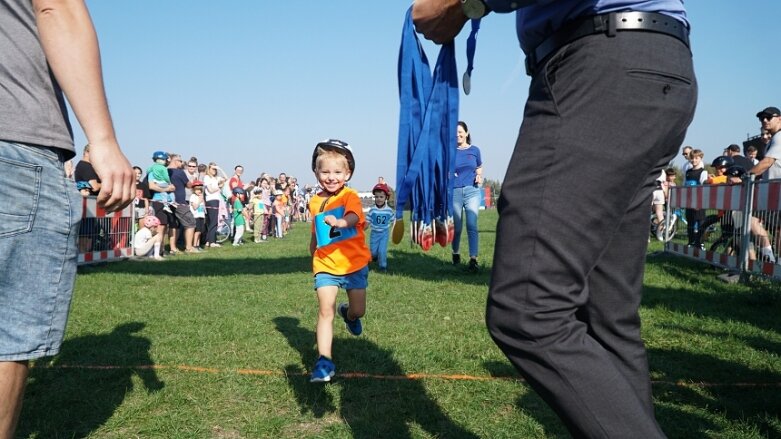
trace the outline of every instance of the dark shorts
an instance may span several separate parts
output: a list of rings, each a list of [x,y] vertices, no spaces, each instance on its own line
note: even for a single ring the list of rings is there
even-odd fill
[[[199,232],[204,233],[206,232],[206,227],[205,218],[195,218],[195,232]]]
[[[177,228],[178,224],[176,217],[173,212],[173,207],[170,207],[171,213],[165,211],[164,209],[165,205],[163,203],[156,201],[152,201],[152,207],[155,213],[155,215],[159,220],[161,225]]]
[[[174,210],[175,217],[181,227],[186,229],[195,227],[196,223],[191,211],[189,205],[185,204],[179,204]]]

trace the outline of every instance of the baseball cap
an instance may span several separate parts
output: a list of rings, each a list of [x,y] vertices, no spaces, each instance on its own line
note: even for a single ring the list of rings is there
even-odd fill
[[[767,107],[761,111],[756,114],[756,117],[759,117],[764,114],[776,116],[781,115],[781,110],[780,110],[776,107]]]

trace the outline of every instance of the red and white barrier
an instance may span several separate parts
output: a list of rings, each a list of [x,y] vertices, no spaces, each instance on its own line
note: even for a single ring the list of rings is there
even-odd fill
[[[673,208],[702,209],[713,209],[737,211],[744,209],[745,205],[745,187],[742,185],[705,185],[699,186],[678,187],[671,188],[669,202]]]
[[[665,251],[698,260],[716,266],[727,269],[739,269],[740,264],[737,256],[703,250],[699,248],[687,246],[679,243],[670,242]]]
[[[742,242],[756,241],[756,236],[752,236],[751,227],[747,227],[750,218],[746,218],[742,213],[750,211],[754,222],[758,220],[765,229],[771,242],[776,244],[774,248],[777,264],[761,260],[749,260],[748,248],[739,255],[719,253],[685,245],[672,240],[665,245],[666,252],[694,259],[727,269],[758,274],[781,281],[781,245],[777,245],[781,240],[776,235],[781,233],[781,180],[770,181],[748,182],[740,185],[708,185],[671,188],[668,203],[668,215],[675,209],[704,209],[724,212],[736,221],[741,221],[745,218],[745,223],[741,225],[736,224],[742,235]],[[759,246],[753,243],[751,250],[756,253]],[[685,235],[685,231],[681,230],[677,233]]]
[[[83,198],[82,215],[82,226],[79,232],[79,252],[78,261],[79,265],[124,259],[133,256],[134,210],[131,204],[122,210],[115,212],[108,212],[97,205],[96,197],[91,196]]]

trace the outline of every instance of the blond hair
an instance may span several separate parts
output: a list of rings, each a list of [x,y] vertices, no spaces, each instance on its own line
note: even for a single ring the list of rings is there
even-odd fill
[[[350,172],[349,167],[349,163],[346,157],[342,154],[338,152],[320,147],[317,147],[317,157],[315,163],[315,170],[317,171],[321,168],[321,163],[326,160],[335,160],[339,162],[348,173]]]

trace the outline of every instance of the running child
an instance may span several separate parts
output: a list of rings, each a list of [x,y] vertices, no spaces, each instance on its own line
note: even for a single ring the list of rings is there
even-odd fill
[[[390,232],[395,216],[394,210],[390,208],[387,204],[390,194],[390,189],[385,183],[377,183],[372,190],[374,197],[375,204],[370,209],[367,216],[368,219],[366,227],[371,227],[370,246],[372,261],[377,261],[380,271],[387,271],[387,248]]]
[[[310,252],[313,256],[313,269],[319,309],[316,331],[316,338],[319,357],[314,366],[309,382],[328,382],[335,374],[335,366],[332,357],[333,322],[339,288],[346,289],[349,303],[341,303],[337,310],[351,334],[357,336],[363,332],[360,318],[365,314],[366,300],[366,289],[368,285],[368,264],[371,257],[365,242],[364,227],[365,220],[360,199],[356,191],[344,186],[355,170],[354,156],[348,144],[339,140],[330,139],[317,144],[312,157],[312,169],[323,190],[311,198],[309,210],[313,218]]]

